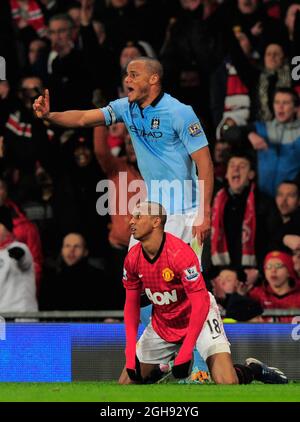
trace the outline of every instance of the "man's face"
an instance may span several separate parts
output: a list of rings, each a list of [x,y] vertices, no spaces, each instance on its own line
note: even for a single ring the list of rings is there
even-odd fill
[[[275,197],[277,207],[280,213],[283,217],[288,216],[296,210],[300,206],[299,194],[297,186],[291,184],[283,183],[279,185],[277,190],[276,199]]]
[[[46,43],[42,40],[34,40],[30,43],[28,55],[29,62],[30,64],[34,64],[37,60],[42,50],[46,49]]]
[[[59,53],[63,51],[67,48],[69,47],[72,42],[72,32],[68,22],[63,20],[55,20],[50,22],[49,27],[49,35],[51,42],[51,46],[53,50],[58,52]]]
[[[278,92],[275,96],[273,104],[275,116],[276,120],[280,122],[281,123],[287,123],[291,121],[295,118],[295,113],[296,115],[297,108],[294,104],[293,99],[291,94]]]
[[[130,46],[123,48],[123,49],[120,56],[120,65],[122,69],[125,69],[128,64],[131,60],[135,59],[141,56],[141,54],[139,50],[134,46]]]
[[[140,61],[132,61],[127,67],[127,75],[125,79],[125,83],[128,90],[128,98],[129,102],[137,102],[141,104],[146,100],[149,94],[150,90],[150,80],[151,76],[149,72],[146,67],[145,63]]]
[[[229,144],[226,142],[218,142],[215,144],[214,153],[214,159],[216,163],[222,163],[224,162],[224,158],[229,149]]]
[[[231,294],[237,291],[238,285],[239,285],[239,281],[235,272],[230,270],[222,270],[217,278],[219,284],[221,288],[224,292],[226,294]]]
[[[74,152],[75,161],[79,167],[85,167],[89,165],[91,163],[92,159],[92,153],[90,149],[84,145],[77,147]]]
[[[265,275],[266,279],[271,287],[277,288],[282,287],[285,285],[288,285],[289,281],[289,273],[287,269],[280,259],[276,258],[270,258],[266,264],[264,268]]]
[[[256,0],[238,0],[237,6],[241,13],[245,14],[249,14],[254,13],[257,8],[258,1]]]
[[[191,11],[193,11],[197,9],[201,3],[201,0],[180,0],[181,5],[183,9]]]
[[[149,214],[148,208],[147,204],[142,203],[142,204],[136,206],[133,212],[132,217],[129,223],[131,233],[135,239],[140,240],[144,240],[150,236],[153,231],[153,227],[154,217]]]
[[[128,4],[128,0],[111,0],[111,5],[115,8],[120,8],[124,7]]]
[[[28,77],[23,80],[22,83],[21,87],[20,96],[27,108],[31,109],[33,101],[37,96],[41,95],[42,89],[42,83],[40,79],[36,77]]]
[[[61,253],[63,259],[67,266],[72,266],[78,263],[83,257],[87,256],[87,250],[83,241],[82,237],[76,234],[69,234],[64,238]]]
[[[248,186],[250,181],[253,180],[255,174],[250,165],[249,161],[245,158],[236,157],[232,157],[229,161],[227,167],[226,178],[228,182],[229,186],[233,192],[233,193],[238,194],[242,192],[246,186]]]
[[[270,44],[266,49],[264,57],[264,64],[266,69],[272,71],[277,70],[283,65],[284,59],[284,54],[283,50],[281,46],[277,44]]]

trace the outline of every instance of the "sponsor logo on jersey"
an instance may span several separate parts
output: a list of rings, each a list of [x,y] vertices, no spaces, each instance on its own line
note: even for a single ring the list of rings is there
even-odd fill
[[[127,272],[125,268],[123,270],[123,278],[124,280],[128,280],[127,276]]]
[[[184,270],[186,280],[189,281],[193,281],[197,279],[199,277],[199,273],[196,266],[192,266],[194,267],[186,268],[188,269]]]
[[[177,294],[176,289],[174,289],[170,292],[166,291],[167,292],[156,292],[152,293],[150,289],[146,287],[145,292],[147,296],[152,303],[156,305],[169,305],[172,301],[173,303],[177,302]]]
[[[160,121],[160,119],[156,117],[154,117],[153,119],[152,117],[151,125],[151,129],[159,129]]]
[[[162,274],[163,279],[167,282],[170,282],[174,277],[174,273],[171,269],[167,267],[168,268],[163,269]]]
[[[201,134],[202,132],[201,126],[200,122],[198,122],[191,124],[188,128],[189,134],[193,137],[195,137]]]
[[[148,138],[158,139],[162,137],[163,136],[162,132],[158,131],[147,131],[143,128],[140,129],[133,125],[132,125],[129,127],[130,131],[140,136],[142,136]]]

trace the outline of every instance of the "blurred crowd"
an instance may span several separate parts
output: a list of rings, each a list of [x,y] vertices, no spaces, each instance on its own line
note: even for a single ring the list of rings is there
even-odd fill
[[[213,204],[211,237],[204,244],[202,265],[207,286],[215,295],[227,318],[242,321],[274,321],[269,317],[261,317],[264,309],[300,308],[300,71],[292,60],[300,54],[300,1],[247,0],[0,0],[0,55],[6,59],[6,79],[0,82],[0,312],[46,310],[102,310],[123,308],[124,293],[121,281],[123,262],[129,242],[129,215],[106,216],[96,212],[98,182],[109,179],[119,186],[120,173],[127,173],[127,183],[141,179],[130,138],[123,124],[118,123],[109,128],[69,129],[54,127],[34,117],[32,103],[46,87],[50,89],[51,109],[56,111],[102,107],[112,100],[127,95],[123,82],[127,63],[138,56],[158,57],[164,67],[164,90],[194,108],[201,121],[210,142],[215,171],[215,191]],[[280,322],[290,321],[291,317],[279,317]],[[116,198],[122,193],[116,188]]]

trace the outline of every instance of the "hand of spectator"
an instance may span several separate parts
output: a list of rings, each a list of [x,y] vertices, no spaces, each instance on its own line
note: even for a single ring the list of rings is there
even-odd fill
[[[33,105],[33,109],[35,113],[38,118],[47,118],[50,112],[50,108],[49,91],[48,89],[45,89],[44,96],[40,96],[35,100]]]
[[[94,0],[81,0],[81,10],[80,14],[81,20],[81,25],[86,26],[87,26],[91,23],[94,7]]]
[[[261,34],[263,30],[262,21],[261,23],[260,21],[256,23],[251,29],[251,33],[253,36],[257,36],[261,35]]]
[[[263,137],[262,137],[258,135],[254,132],[250,132],[252,133],[249,133],[248,138],[250,142],[255,150],[264,150],[268,149],[268,145]]]
[[[25,19],[21,18],[17,21],[17,25],[19,29],[22,29],[28,26],[28,22]]]
[[[285,246],[286,246],[292,250],[296,250],[300,249],[300,236],[296,235],[285,235],[283,238],[283,242]]]
[[[245,284],[247,283],[240,282],[238,286],[236,291],[239,295],[244,296],[247,294],[248,290],[249,290],[247,285]]]
[[[17,261],[18,261],[24,256],[25,252],[22,248],[18,247],[13,247],[9,249],[8,248],[8,252],[9,256]]]
[[[247,279],[245,283],[246,287],[247,287],[246,292],[247,292],[252,289],[259,276],[259,272],[258,269],[254,268],[248,268],[244,270],[247,276]]]

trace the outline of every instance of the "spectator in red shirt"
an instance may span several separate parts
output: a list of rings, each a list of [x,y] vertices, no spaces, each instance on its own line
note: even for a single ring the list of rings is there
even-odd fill
[[[265,258],[264,264],[265,284],[257,287],[249,292],[249,296],[257,301],[262,305],[264,309],[283,309],[300,308],[300,288],[297,282],[297,276],[294,269],[292,257],[284,252],[272,251]],[[279,317],[279,322],[290,322],[293,318],[288,316],[286,317]],[[268,321],[272,321],[269,317]]]

